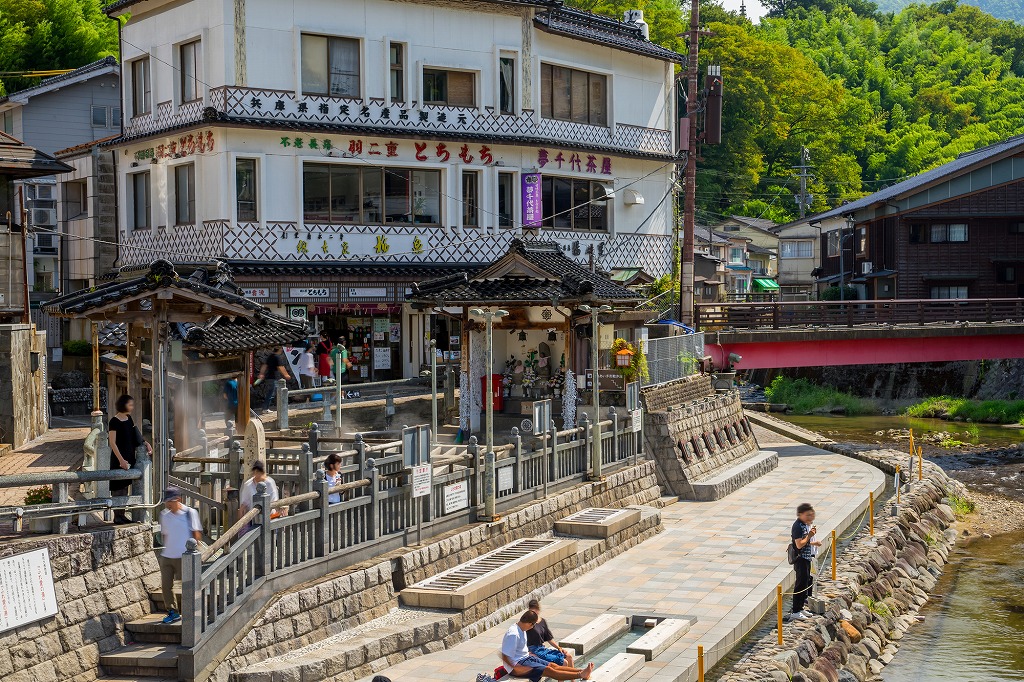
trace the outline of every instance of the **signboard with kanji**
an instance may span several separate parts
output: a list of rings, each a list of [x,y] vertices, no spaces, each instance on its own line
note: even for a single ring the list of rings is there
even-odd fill
[[[32,622],[56,615],[58,611],[48,548],[40,549],[0,559],[0,633]]]
[[[466,480],[443,487],[444,513],[449,514],[469,507],[469,490],[467,481]]]
[[[412,498],[418,498],[427,496],[431,493],[432,477],[432,464],[427,464],[419,465],[412,467]]]
[[[537,173],[522,173],[522,214],[524,227],[540,227],[543,219],[543,204],[541,175]]]

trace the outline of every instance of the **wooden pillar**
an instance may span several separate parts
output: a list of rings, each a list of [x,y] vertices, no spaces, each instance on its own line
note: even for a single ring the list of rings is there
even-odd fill
[[[253,354],[251,351],[244,351],[241,357],[241,375],[238,381],[238,407],[236,420],[235,433],[244,433],[249,423],[249,418],[251,406],[251,393],[250,378],[252,374],[252,369],[251,365]]]
[[[141,413],[142,403],[142,368],[141,345],[144,331],[141,325],[130,322],[127,326],[126,371],[127,393],[135,398],[137,406]],[[112,399],[116,401],[117,395]]]

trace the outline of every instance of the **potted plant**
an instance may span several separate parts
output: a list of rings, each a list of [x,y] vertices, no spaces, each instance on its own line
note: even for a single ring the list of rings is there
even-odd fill
[[[641,344],[635,346],[624,339],[618,337],[613,343],[611,349],[613,357],[628,358],[628,364],[616,365],[615,369],[621,374],[626,383],[650,378],[646,357]]]
[[[41,486],[29,489],[25,496],[24,501],[24,506],[47,504],[52,503],[52,490],[50,486]],[[50,519],[46,519],[30,517],[29,522],[30,531],[34,533],[47,533],[51,532],[51,526]]]

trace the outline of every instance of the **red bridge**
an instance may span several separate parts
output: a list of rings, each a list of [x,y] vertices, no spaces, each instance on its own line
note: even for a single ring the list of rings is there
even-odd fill
[[[718,368],[725,367],[731,353],[742,357],[732,365],[738,369],[746,369],[1024,358],[1024,298],[1006,299],[949,299],[783,302],[696,304],[694,317],[697,330],[705,332],[705,348]]]

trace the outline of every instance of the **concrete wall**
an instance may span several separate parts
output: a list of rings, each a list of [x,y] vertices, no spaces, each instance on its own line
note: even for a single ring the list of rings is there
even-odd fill
[[[150,602],[144,580],[145,576],[155,576],[158,570],[149,529],[133,526],[36,540],[14,541],[0,545],[0,559],[44,547],[49,549],[59,612],[54,617],[23,626],[0,634],[0,678],[7,682],[86,682],[97,678],[99,656],[123,645],[123,624],[150,612]]]
[[[0,442],[18,447],[43,434],[47,430],[46,397],[46,379],[44,367],[46,360],[46,334],[35,330],[34,325],[14,324],[0,325]],[[39,353],[39,367],[36,372],[31,372],[31,356],[32,352]]]

